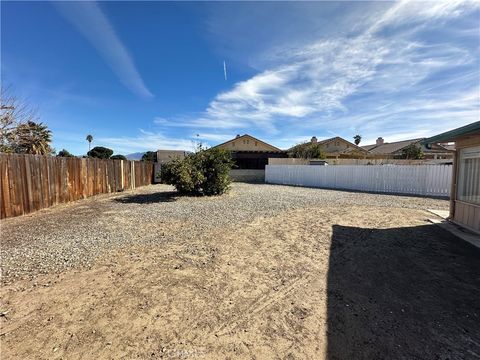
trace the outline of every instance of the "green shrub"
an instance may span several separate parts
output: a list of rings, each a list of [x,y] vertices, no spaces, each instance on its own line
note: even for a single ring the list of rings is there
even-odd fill
[[[103,159],[109,159],[113,153],[113,150],[110,149],[105,147],[98,146],[96,147],[95,147],[89,151],[88,150],[87,156],[90,157],[98,158]]]
[[[407,159],[422,159],[424,155],[422,150],[420,146],[418,146],[415,144],[410,144],[402,150],[402,158]]]
[[[190,154],[183,159],[175,159],[162,165],[161,172],[162,182],[175,186],[176,190],[182,194],[201,196],[219,195],[225,193],[228,189],[231,182],[229,172],[234,164],[229,151],[215,148],[211,149],[204,149],[200,147],[197,152]]]
[[[289,157],[295,158],[314,159],[325,159],[326,156],[321,145],[317,143],[308,142],[302,143],[297,145],[290,149],[288,153]]]
[[[73,157],[75,156],[71,154],[68,150],[64,149],[62,149],[62,150],[58,152],[57,157]]]
[[[151,151],[147,151],[147,152],[143,154],[141,159],[142,161],[146,161],[157,162],[157,152]]]
[[[127,159],[124,155],[118,154],[116,155],[114,155],[109,158],[111,159],[124,160],[128,160]]]

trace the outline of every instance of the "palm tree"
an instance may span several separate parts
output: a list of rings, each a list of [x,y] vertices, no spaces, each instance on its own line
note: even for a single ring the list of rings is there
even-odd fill
[[[88,136],[87,134],[86,140],[88,141],[89,145],[89,150],[90,152],[91,143],[93,140],[93,136],[89,134]]]
[[[359,136],[358,134],[353,137],[353,138],[356,145],[358,146],[361,141],[362,138],[360,134]]]
[[[51,153],[52,151],[50,144],[52,140],[50,131],[47,126],[42,123],[37,123],[32,121],[28,121],[25,123],[20,125],[16,128],[14,136],[15,138],[15,150],[19,153],[25,153],[39,155],[45,155]]]

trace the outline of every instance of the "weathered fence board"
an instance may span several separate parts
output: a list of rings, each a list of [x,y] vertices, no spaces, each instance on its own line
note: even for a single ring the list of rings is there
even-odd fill
[[[103,193],[121,191],[147,185],[152,183],[154,168],[153,163],[149,162],[97,159],[93,158],[70,158],[32,155],[12,154],[0,154],[0,218],[6,218],[29,213],[58,204],[77,200]]]
[[[340,189],[390,193],[410,194],[430,196],[448,197],[450,193],[452,177],[452,165],[347,165],[325,166],[299,165],[266,165],[265,182],[274,184],[278,184]]]

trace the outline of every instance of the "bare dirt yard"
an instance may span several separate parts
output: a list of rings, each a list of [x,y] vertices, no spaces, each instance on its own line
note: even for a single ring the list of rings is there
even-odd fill
[[[448,202],[444,200],[265,185],[234,184],[230,193],[222,197],[204,198],[177,197],[169,186],[155,185],[122,194],[93,198],[1,222],[1,253],[2,287],[0,293],[1,359],[132,359],[136,358],[215,359],[480,359],[480,251],[427,221],[432,216],[426,209],[448,209]]]

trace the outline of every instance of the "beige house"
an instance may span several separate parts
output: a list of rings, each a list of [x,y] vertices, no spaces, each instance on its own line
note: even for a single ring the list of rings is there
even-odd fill
[[[338,136],[320,141],[314,136],[308,144],[316,143],[320,145],[322,149],[325,153],[327,158],[364,158],[368,155],[368,151]]]
[[[157,153],[157,162],[160,163],[164,163],[174,159],[181,159],[185,158],[188,153],[189,152],[187,152],[183,150],[158,150]]]
[[[231,151],[232,157],[235,163],[235,169],[264,170],[269,158],[283,158],[287,157],[287,153],[276,147],[245,133],[244,135],[238,135],[234,138],[228,141],[213,147],[224,149]]]
[[[455,142],[456,150],[454,159],[450,211],[450,220],[471,230],[480,234],[480,121],[446,132],[424,140],[423,144],[428,147],[438,143],[451,142]]]
[[[238,135],[235,138],[221,144],[215,146],[215,148],[219,148],[226,149],[232,151],[252,151],[281,152],[281,149],[260,140],[248,134]]]
[[[419,138],[393,142],[385,142],[383,138],[379,137],[376,141],[376,144],[362,146],[362,148],[368,151],[371,157],[386,159],[397,159],[403,157],[403,151],[407,146],[414,145],[420,147],[424,155],[423,159],[452,159],[454,152],[449,145],[436,144],[432,144],[431,147],[427,147],[422,143],[425,138]]]

